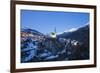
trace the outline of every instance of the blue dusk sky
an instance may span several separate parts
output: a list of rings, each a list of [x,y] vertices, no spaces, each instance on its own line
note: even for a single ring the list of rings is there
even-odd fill
[[[75,12],[63,12],[49,11],[43,11],[29,10],[21,10],[21,28],[30,28],[38,31],[45,34],[53,32],[56,27],[56,30],[58,33],[63,32],[67,30],[73,29],[74,27],[74,29],[85,25],[87,23],[89,23],[89,13]]]

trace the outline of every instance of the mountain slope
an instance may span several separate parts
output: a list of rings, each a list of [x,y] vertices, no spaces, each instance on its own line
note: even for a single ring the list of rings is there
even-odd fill
[[[89,25],[87,25],[85,26],[80,28],[75,31],[71,32],[64,33],[58,36],[60,36],[61,39],[61,37],[67,39],[74,40],[78,40],[76,41],[80,42],[81,46],[80,46],[78,51],[77,49],[76,54],[77,56],[82,54],[83,54],[85,58],[89,58]],[[74,53],[73,55],[75,55]],[[79,54],[78,52],[79,51]],[[77,54],[78,54],[79,55],[77,55]]]
[[[38,62],[53,61],[62,61],[67,60],[65,61],[70,60],[78,60],[89,59],[89,27],[88,25],[83,27],[82,27],[75,31],[66,33],[66,32],[57,36],[57,38],[55,38],[49,37],[35,30],[31,29],[22,29],[21,32],[21,63],[34,62]]]
[[[68,39],[69,38],[73,40],[77,40],[81,42],[85,41],[86,40],[84,39],[89,40],[89,25],[85,25],[87,26],[82,27],[75,31],[71,32],[65,32],[62,34],[57,36],[60,37]]]
[[[27,28],[29,29],[25,28],[23,28],[22,27],[21,32],[30,33],[38,35],[44,35],[38,31],[31,29]]]

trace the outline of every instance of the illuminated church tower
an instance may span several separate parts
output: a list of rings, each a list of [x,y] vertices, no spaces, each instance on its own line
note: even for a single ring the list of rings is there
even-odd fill
[[[54,32],[51,32],[51,36],[52,38],[56,38],[57,32],[56,34],[56,29],[55,27]]]

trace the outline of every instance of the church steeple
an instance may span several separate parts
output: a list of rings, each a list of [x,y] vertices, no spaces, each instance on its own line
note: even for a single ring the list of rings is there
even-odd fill
[[[56,32],[56,26],[55,28],[55,34]]]

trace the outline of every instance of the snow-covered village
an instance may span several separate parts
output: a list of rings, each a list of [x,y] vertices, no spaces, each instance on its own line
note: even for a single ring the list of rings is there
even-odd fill
[[[65,61],[72,60],[82,60],[89,59],[89,25],[82,27],[77,29],[77,30],[70,32],[65,32],[61,34],[57,35],[57,31],[51,32],[50,35],[45,35],[35,30],[27,28],[26,29],[22,29],[21,32],[21,61],[22,63],[33,62],[38,62],[53,61],[63,61],[67,60]]]

